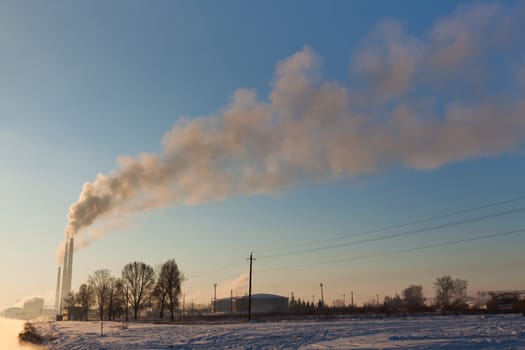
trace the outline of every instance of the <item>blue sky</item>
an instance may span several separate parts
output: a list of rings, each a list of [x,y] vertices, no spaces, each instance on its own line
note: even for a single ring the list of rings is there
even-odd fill
[[[24,296],[54,296],[57,246],[63,238],[69,205],[77,201],[84,182],[93,182],[97,174],[117,170],[117,157],[162,152],[161,139],[182,118],[221,116],[239,87],[256,90],[258,102],[267,103],[274,88],[276,65],[309,47],[321,59],[322,81],[337,81],[349,91],[354,88],[371,93],[353,68],[358,55],[368,49],[367,43],[380,25],[395,19],[404,25],[406,35],[426,41],[437,21],[454,13],[463,2],[443,1],[422,4],[418,1],[390,2],[257,1],[248,4],[240,1],[160,1],[69,2],[3,1],[0,5],[0,152],[2,164],[0,175],[0,265],[4,286],[0,295],[0,306],[8,306]],[[482,143],[483,153],[455,157],[454,142],[447,160],[429,168],[403,163],[402,156],[375,170],[313,180],[309,176],[265,194],[232,195],[209,202],[166,205],[126,217],[126,223],[76,253],[72,287],[77,288],[95,269],[108,268],[118,276],[123,265],[135,259],[155,264],[174,257],[188,278],[183,288],[187,296],[206,303],[211,296],[213,283],[218,283],[220,294],[245,282],[234,280],[247,271],[246,256],[259,251],[410,221],[525,195],[523,124],[516,125],[515,143],[495,150]],[[471,293],[478,289],[524,288],[525,280],[517,273],[524,262],[520,249],[525,241],[522,235],[346,263],[258,273],[253,290],[286,295],[292,291],[305,299],[317,294],[322,281],[329,301],[354,290],[360,303],[378,294],[393,294],[412,283],[423,284],[426,296],[433,296],[432,281],[443,273],[468,279]],[[465,69],[441,80],[427,77],[425,69],[413,79],[435,79],[401,96],[408,101],[418,100],[418,112],[430,102],[438,115],[449,101],[481,102],[486,100],[519,101],[512,68],[525,64],[524,47],[508,35],[508,47],[483,47],[491,58],[475,66],[487,72],[486,84],[468,85],[481,71]],[[257,260],[254,271],[367,254],[525,227],[521,214],[517,214],[403,238],[277,259]],[[485,5],[501,6],[503,12],[523,13],[523,7],[513,2],[487,3],[467,3],[467,13]],[[373,118],[384,118],[381,108],[391,111],[401,99],[395,96],[377,108],[370,105],[361,108],[374,111]],[[211,271],[237,257],[230,267],[196,278],[192,276]],[[507,20],[504,15],[495,15],[494,22]],[[493,128],[486,138],[504,130]],[[504,208],[521,206],[519,202]]]

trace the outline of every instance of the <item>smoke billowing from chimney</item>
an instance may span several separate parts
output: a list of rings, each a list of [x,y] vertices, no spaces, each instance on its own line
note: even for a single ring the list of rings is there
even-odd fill
[[[228,107],[213,116],[181,120],[163,137],[161,154],[142,154],[135,158],[121,157],[117,171],[107,174],[98,174],[94,182],[85,184],[77,202],[70,207],[66,236],[71,238],[99,219],[175,204],[195,204],[237,195],[269,194],[303,182],[322,182],[368,174],[399,166],[417,169],[433,169],[451,162],[501,154],[523,144],[525,137],[525,75],[518,73],[525,71],[525,46],[520,36],[524,29],[524,11],[521,5],[510,8],[498,3],[477,3],[459,7],[453,14],[436,22],[426,36],[418,37],[409,35],[402,23],[392,20],[383,22],[362,41],[352,59],[349,84],[323,80],[321,58],[308,46],[278,64],[271,91],[267,99],[261,99],[250,89],[237,89]]]

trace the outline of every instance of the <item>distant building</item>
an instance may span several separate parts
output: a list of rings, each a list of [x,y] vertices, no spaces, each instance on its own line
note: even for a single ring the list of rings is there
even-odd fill
[[[270,294],[252,294],[252,313],[274,313],[287,312],[289,307],[288,297]],[[216,313],[220,313],[224,314],[231,313],[248,313],[248,296],[218,299],[216,302]]]
[[[35,316],[39,316],[44,308],[44,299],[40,298],[30,298],[32,299],[25,300],[23,304],[23,309],[26,314],[34,315]]]
[[[252,297],[252,302],[251,311],[254,313],[278,313],[287,312],[289,308],[289,298],[277,295],[269,294],[253,294]],[[244,296],[238,298],[234,301],[235,311],[238,312],[248,312],[248,306],[249,296]]]
[[[83,316],[82,309],[79,307],[72,307],[68,306],[70,307],[64,307],[62,310],[62,320],[65,321],[78,321],[82,320]]]
[[[11,307],[2,311],[0,315],[3,317],[7,318],[16,319],[26,319],[25,314],[22,308],[18,307]]]
[[[503,290],[499,291],[482,291],[477,293],[476,301],[478,305],[482,308],[492,310],[490,311],[507,312],[518,311],[516,308],[519,303],[525,303],[525,290]]]
[[[223,299],[217,299],[215,303],[215,313],[229,313],[236,312],[235,309],[235,302],[236,298],[225,298]]]
[[[22,307],[18,306],[11,307],[4,310],[0,313],[3,317],[15,319],[33,319],[39,316],[46,316],[47,314],[44,308],[44,300],[40,298],[32,298],[24,301]]]

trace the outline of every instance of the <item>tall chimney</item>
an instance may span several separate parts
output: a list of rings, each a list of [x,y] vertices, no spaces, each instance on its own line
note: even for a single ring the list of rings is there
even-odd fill
[[[68,260],[67,281],[67,286],[66,284],[67,289],[67,293],[71,292],[72,280],[72,273],[73,261],[74,243],[74,239],[70,237],[69,243],[68,256]]]
[[[60,297],[60,301],[58,310],[58,314],[61,314],[61,312],[63,305],[63,301],[69,292],[69,290],[67,290],[67,279],[68,273],[69,251],[69,242],[65,241],[65,249],[63,265],[62,276],[62,281]]]
[[[56,314],[58,315],[60,310],[59,311],[60,303],[60,282],[61,272],[61,268],[59,265],[58,270],[56,288],[55,307]]]

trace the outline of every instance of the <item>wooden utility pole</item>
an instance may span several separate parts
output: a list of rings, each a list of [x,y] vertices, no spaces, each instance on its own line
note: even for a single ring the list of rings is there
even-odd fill
[[[252,320],[251,319],[251,309],[252,289],[252,264],[253,260],[256,260],[253,257],[253,253],[250,253],[250,257],[247,259],[250,261],[249,280],[249,290],[248,309],[248,321]]]
[[[321,308],[324,308],[324,298],[323,287],[323,283],[320,283],[321,293]]]
[[[214,286],[214,293],[213,308],[213,314],[217,313],[216,312],[216,300],[217,302],[216,295],[216,291],[217,283],[215,283]]]

